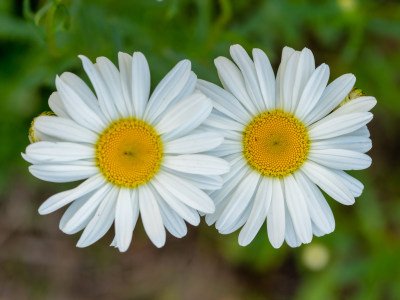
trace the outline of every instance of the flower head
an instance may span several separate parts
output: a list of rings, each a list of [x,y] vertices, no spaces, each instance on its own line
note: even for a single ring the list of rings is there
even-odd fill
[[[212,102],[203,94],[195,90],[196,76],[191,70],[191,63],[186,60],[180,62],[169,72],[150,95],[150,76],[149,67],[144,55],[136,51],[132,56],[119,52],[119,70],[105,57],[99,57],[93,65],[87,57],[79,56],[97,95],[78,77],[71,73],[65,73],[56,78],[57,91],[50,96],[49,105],[56,116],[47,115],[36,118],[30,135],[36,142],[28,146],[23,157],[33,165],[28,168],[33,175],[43,180],[54,182],[84,181],[76,188],[56,194],[44,202],[39,209],[40,214],[48,214],[70,203],[60,222],[60,229],[66,233],[72,234],[84,229],[77,246],[85,247],[100,239],[115,222],[115,238],[112,244],[125,252],[131,242],[133,230],[140,214],[147,235],[157,247],[163,246],[166,238],[165,226],[172,235],[182,238],[187,230],[184,220],[193,225],[199,224],[199,213],[213,213],[215,204],[203,190],[214,190],[220,188],[222,183],[220,175],[229,171],[229,166],[224,160],[201,153],[214,149],[224,141],[220,134],[208,131],[202,124],[212,111]]]
[[[370,166],[371,158],[365,154],[372,146],[366,124],[371,121],[372,115],[369,111],[376,103],[375,98],[363,96],[342,103],[353,87],[356,78],[351,74],[343,75],[328,85],[329,67],[324,63],[316,68],[313,54],[308,48],[298,52],[285,46],[276,78],[266,54],[258,49],[253,49],[253,61],[241,46],[235,44],[231,49],[231,56],[236,64],[223,57],[216,58],[215,63],[223,88],[202,80],[198,80],[198,88],[214,102],[215,109],[205,123],[223,135],[225,139],[221,146],[208,153],[222,157],[230,162],[231,172],[224,176],[224,185],[221,190],[210,192],[216,203],[216,211],[206,217],[207,224],[215,224],[220,233],[228,234],[242,227],[239,237],[239,244],[244,245],[250,244],[266,219],[269,239],[272,245],[277,248],[281,246],[284,240],[292,247],[311,242],[313,234],[319,236],[333,232],[335,224],[332,212],[321,190],[342,204],[351,205],[362,192],[363,184],[343,171],[345,170],[360,170]]]

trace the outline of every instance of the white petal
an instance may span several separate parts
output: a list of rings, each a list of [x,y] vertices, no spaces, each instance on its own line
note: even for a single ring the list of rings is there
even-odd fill
[[[344,183],[342,179],[332,171],[329,169],[320,165],[310,161],[306,161],[302,167],[302,171],[316,184],[324,191],[330,196],[337,201],[345,205],[351,205],[355,202],[353,194],[351,192]]]
[[[296,79],[293,88],[292,103],[291,112],[294,113],[296,109],[301,96],[308,81],[315,70],[315,61],[312,51],[307,48],[303,48],[300,54],[298,65],[296,69]]]
[[[316,150],[331,149],[336,148],[356,151],[362,153],[368,152],[372,147],[372,142],[370,138],[362,136],[356,135],[350,135],[344,135],[328,139],[322,140],[316,140],[311,143],[311,149]]]
[[[241,159],[235,163],[236,162],[231,162],[231,171],[223,177],[224,181],[224,185],[221,190],[217,191],[214,197],[214,201],[216,205],[220,203],[225,201],[232,192],[238,185],[247,175],[251,170],[247,165],[246,159]]]
[[[72,88],[79,97],[84,101],[85,101],[86,105],[100,117],[103,119],[104,115],[101,110],[97,99],[90,88],[87,85],[81,78],[74,74],[69,72],[64,72],[62,75],[62,79],[68,86]]]
[[[323,231],[317,226],[315,226],[317,225],[313,223],[312,225],[313,229],[313,234],[318,237],[325,236],[323,235],[328,234]]]
[[[187,181],[194,185],[200,189],[205,190],[218,190],[222,188],[223,182],[221,176],[211,175],[204,175],[192,174],[182,173],[177,171],[171,170],[169,170],[169,172],[180,177],[184,177],[186,181]]]
[[[105,116],[108,120],[108,121],[112,121],[118,119],[119,115],[113,101],[113,96],[102,76],[98,70],[92,62],[86,57],[80,54],[79,57],[82,61],[83,67],[89,78],[96,92],[100,108]]]
[[[259,86],[263,97],[265,109],[269,111],[275,109],[276,105],[275,104],[275,76],[270,62],[266,54],[262,50],[258,49],[253,49],[253,55],[254,63],[257,75]]]
[[[209,126],[214,127],[225,130],[233,130],[241,132],[244,131],[245,127],[244,125],[228,117],[226,117],[221,113],[217,111],[213,111],[205,121],[204,124]]]
[[[200,132],[213,132],[217,133],[222,136],[225,136],[220,132],[211,127],[206,126],[202,124],[209,115],[208,110],[203,112],[198,112],[196,117],[186,122],[181,123],[178,127],[171,131],[167,133],[162,135],[162,139],[164,143],[165,143],[190,134],[194,134]]]
[[[79,164],[75,165],[60,165],[56,164],[54,165],[49,164],[47,165],[32,165],[28,168],[31,174],[40,179],[51,182],[70,182],[84,179],[99,173],[98,168],[94,164],[89,166]]]
[[[126,53],[120,52],[118,54],[119,69],[119,73],[121,85],[121,89],[124,101],[125,108],[131,117],[135,115],[133,108],[132,89],[132,56]]]
[[[288,245],[293,248],[298,247],[302,244],[301,240],[298,237],[296,233],[294,225],[288,209],[286,205],[285,210],[285,239]]]
[[[70,196],[74,191],[76,189],[70,189],[72,190],[63,191],[53,195],[46,200],[39,208],[39,214],[43,215],[51,213],[68,204],[76,199],[78,197],[70,197]]]
[[[272,198],[271,202],[270,207],[267,214],[267,225],[268,237],[272,246],[275,248],[280,248],[284,240],[285,234],[285,206],[284,201],[283,188],[281,184],[280,179],[273,179],[272,190]]]
[[[311,110],[315,107],[325,89],[329,79],[329,68],[326,64],[322,64],[315,70],[311,76],[306,84],[302,93],[297,107],[295,113],[296,117],[301,120],[308,115]]]
[[[169,105],[169,107],[175,104],[180,100],[185,98],[189,96],[195,92],[196,83],[197,81],[197,77],[193,71],[190,71],[188,76],[182,87],[178,93],[172,100]],[[154,121],[154,123],[157,123],[162,116],[162,114],[160,114]]]
[[[223,136],[225,140],[230,140],[237,141],[241,143],[243,139],[243,135],[242,132],[226,129],[220,129],[206,125],[203,124],[197,128],[208,132],[215,132]]]
[[[333,232],[335,226],[335,222],[334,217],[332,211],[329,206],[323,195],[314,183],[312,183],[308,177],[300,170],[294,174],[294,175],[298,183],[301,187],[306,198],[307,205],[310,216],[313,223],[322,231],[326,234]]]
[[[213,213],[215,209],[214,203],[209,197],[208,195],[193,185],[184,180],[185,179],[166,172],[159,172],[153,180],[160,185],[155,187],[159,190],[159,186],[161,186],[166,189],[178,199],[187,205],[197,210],[201,211],[205,213]],[[160,194],[163,195],[160,190]]]
[[[364,186],[360,181],[346,173],[346,172],[340,170],[336,170],[332,169],[331,171],[338,175],[343,182],[352,193],[354,197],[358,197],[362,194],[364,187]]]
[[[128,248],[131,243],[132,237],[133,232],[138,218],[139,212],[139,205],[137,197],[137,193],[136,189],[133,189],[132,192],[128,189],[120,188],[116,204],[115,213],[115,233],[116,243],[118,246],[120,252],[125,252]]]
[[[210,156],[201,154],[189,154],[187,155],[181,155],[173,156],[165,155],[162,164],[166,167],[178,171],[186,173],[194,174],[207,175],[219,175],[224,174],[228,172],[230,168],[228,163],[224,160],[220,158]]]
[[[64,118],[70,118],[66,109],[62,101],[58,92],[53,92],[50,96],[48,102],[50,109],[58,116]]]
[[[289,47],[284,47],[282,51],[281,62],[278,69],[276,79],[276,96],[275,103],[276,107],[283,107],[283,81],[284,77],[283,75],[286,68],[287,63],[292,54],[296,51],[295,50]]]
[[[165,244],[166,238],[166,234],[159,206],[157,202],[154,194],[147,184],[140,186],[138,190],[139,194],[139,202],[140,212],[144,228],[148,236],[155,246],[159,248]]]
[[[157,202],[160,208],[161,215],[162,217],[163,223],[168,231],[174,236],[178,238],[181,238],[186,235],[187,231],[187,228],[185,223],[181,217],[170,207],[168,205],[160,196],[161,195],[157,195]]]
[[[228,161],[231,166],[231,171],[238,165],[241,165],[241,167],[246,166],[249,170],[251,169],[248,165],[246,160],[242,154],[232,154],[225,157],[225,160]],[[224,179],[227,179],[229,176],[231,179],[231,172],[229,172],[229,173],[224,175]]]
[[[242,152],[243,150],[243,146],[241,142],[229,140],[225,140],[222,145],[221,145],[215,149],[208,151],[203,154],[205,154],[213,156],[222,157],[233,154]]]
[[[219,233],[222,234],[229,234],[237,230],[245,224],[249,217],[252,209],[252,205],[254,201],[254,195],[253,197],[247,205],[243,212],[237,220],[236,218],[235,222],[232,222],[230,226],[226,227],[222,230],[219,230]]]
[[[309,127],[309,136],[311,140],[332,138],[338,136],[355,131],[368,123],[372,120],[373,116],[370,112],[361,112],[359,113],[355,113],[343,115],[338,117],[327,120],[323,119],[315,123]]]
[[[185,179],[189,180],[193,184],[197,187],[203,190],[210,190],[208,191],[214,190],[218,190],[222,188],[223,182],[221,177],[219,176],[215,176],[209,175],[205,176],[193,174],[185,174]]]
[[[306,200],[303,193],[301,188],[298,183],[292,175],[288,175],[284,179],[285,198],[288,210],[297,236],[302,243],[310,243],[312,239],[312,231],[311,220],[307,206]]]
[[[183,60],[178,63],[161,81],[157,86],[151,96],[145,111],[144,117],[148,122],[152,123],[161,113],[165,111],[171,102],[178,96],[185,85],[190,78],[190,74],[191,64],[189,60]]]
[[[96,112],[91,109],[87,104],[74,89],[74,88],[68,85],[67,80],[63,81],[64,74],[60,77],[56,76],[56,85],[59,95],[68,114],[75,122],[82,126],[98,133],[102,132],[106,125]]]
[[[315,65],[314,58],[312,53],[309,49],[305,48],[300,52],[296,51],[296,52],[292,54],[288,61],[285,69],[283,75],[283,102],[283,106],[284,110],[293,113],[295,110],[302,94],[305,86],[311,75],[315,69]]]
[[[84,145],[75,143],[63,142],[53,142],[41,141],[29,145],[26,150],[26,154],[28,155],[31,160],[35,161],[35,163],[53,163],[71,161],[94,158],[95,152],[94,148],[89,146]]]
[[[213,149],[221,145],[224,139],[222,136],[217,133],[211,132],[203,132],[205,133],[200,133],[188,135],[165,143],[164,146],[164,153],[185,154],[202,152]]]
[[[226,156],[233,155],[241,154],[243,151],[243,145],[241,142],[232,140],[224,140],[224,142],[218,147],[212,150],[208,151],[203,154],[205,154],[213,156],[222,157],[226,160]]]
[[[230,198],[228,203],[224,210],[223,210],[216,223],[216,227],[219,231],[223,231],[234,223],[239,219],[252,198],[257,186],[260,179],[259,173],[252,171],[247,175],[234,191]]]
[[[88,143],[95,144],[99,136],[92,131],[77,124],[73,120],[58,117],[50,116],[40,116],[35,120],[34,127],[43,133],[52,137],[54,137],[63,141],[76,142]]]
[[[300,51],[295,51],[290,57],[286,65],[286,67],[283,71],[282,80],[281,95],[280,104],[279,108],[283,109],[285,111],[291,112],[292,105],[294,101],[293,97],[294,91],[294,85],[296,81],[297,75],[297,67],[299,62],[300,56]]]
[[[204,121],[208,117],[211,112],[212,108],[212,103],[204,94],[196,93],[180,101],[169,109],[155,126],[156,131],[160,134],[163,134],[173,130],[183,125],[190,127],[190,123],[197,123],[199,120]]]
[[[211,99],[216,110],[224,114],[242,124],[245,125],[252,119],[250,115],[233,95],[216,85],[206,81],[202,80],[197,80],[197,88],[204,94]]]
[[[286,64],[290,57],[295,51],[293,48],[286,46],[282,49],[281,60],[278,70],[278,72],[280,68],[285,69]]]
[[[254,238],[260,229],[262,225],[266,220],[267,215],[271,201],[272,193],[272,182],[270,178],[266,177],[262,177],[257,191],[254,199],[254,203],[252,207],[250,215],[246,223],[242,229],[239,235],[239,243],[241,246],[245,246],[249,244]]]
[[[57,142],[64,141],[59,138],[48,135],[42,132],[35,127],[37,126],[34,126],[34,133],[36,137],[37,137],[39,141],[44,141]],[[24,157],[28,162],[30,161],[28,160]]]
[[[360,97],[345,104],[334,111],[323,119],[325,123],[328,120],[335,119],[335,118],[349,114],[365,112],[367,112],[373,108],[376,104],[377,102],[375,98],[373,97]]]
[[[367,168],[371,165],[372,161],[368,155],[354,151],[342,149],[325,149],[321,150],[310,150],[308,157],[308,159],[325,166],[330,168],[344,170],[359,170]]]
[[[345,135],[342,136],[357,136],[366,137],[370,137],[370,133],[367,127],[368,126],[364,126],[352,132]]]
[[[86,180],[78,186],[73,189],[56,194],[52,196],[42,203],[38,210],[40,215],[48,214],[64,206],[78,198],[83,196],[97,189],[106,183],[102,175],[98,174]]]
[[[258,115],[258,110],[255,104],[248,94],[246,88],[244,79],[242,74],[235,64],[228,59],[224,57],[219,57],[214,60],[215,65],[217,69],[220,80],[224,87],[227,91],[232,93],[249,112],[254,115]]]
[[[239,67],[243,77],[248,95],[254,103],[258,109],[258,113],[264,112],[266,109],[259,85],[258,83],[256,70],[253,62],[243,47],[239,45],[232,45],[230,48],[230,53],[233,59],[237,65]]]
[[[111,190],[113,186],[109,184],[105,184],[100,188],[78,209],[75,212],[69,219],[60,229],[67,234],[71,234],[72,232],[76,232],[77,228],[81,228],[81,225],[87,221],[88,216],[92,215],[99,205],[103,200],[108,195]]]
[[[128,117],[130,116],[130,112],[127,108],[125,103],[125,99],[122,90],[122,86],[119,72],[115,65],[106,57],[98,57],[96,60],[96,66],[101,74],[108,89],[109,93],[111,97],[108,101],[107,105],[107,109],[112,110],[111,114],[115,116]]]
[[[197,75],[192,71],[191,71],[188,79],[184,85],[182,89],[174,101],[187,97],[195,92],[196,88],[197,79]]]
[[[161,196],[166,203],[181,217],[191,224],[197,226],[200,222],[200,218],[198,212],[194,209],[189,207],[169,191],[168,187],[162,186],[156,178],[150,182],[154,188]]]
[[[185,76],[185,81],[182,81],[182,85],[176,95],[168,102],[168,106],[155,117],[154,120],[150,121],[156,125],[163,116],[165,110],[166,111],[173,106],[178,102],[185,98],[190,96],[194,93],[200,91],[195,91],[196,82],[197,80],[197,76],[193,73],[195,72],[190,71],[188,76],[186,78]]]
[[[309,125],[319,120],[325,116],[329,113],[336,107],[340,104],[349,93],[353,87],[355,83],[356,79],[353,74],[345,74],[335,80],[327,86],[318,102],[315,106],[310,112],[303,120],[304,124],[308,126]]]
[[[210,214],[206,214],[205,217],[206,224],[210,226],[216,222],[219,217],[226,206],[227,203],[221,203],[223,204],[216,205],[216,208],[214,213]]]
[[[118,188],[114,186],[100,204],[96,212],[93,217],[88,224],[82,234],[76,246],[81,248],[89,246],[98,240],[105,235],[112,225],[115,215],[115,207],[116,199],[118,196]]]
[[[21,156],[22,156],[24,160],[32,164],[37,164],[41,163],[41,162],[31,158],[30,156],[22,152],[21,151]],[[211,155],[213,154],[208,154]]]
[[[374,97],[366,96],[365,97],[361,97],[350,101],[340,107],[329,115],[329,118],[341,115],[346,114],[361,112],[365,112],[369,111],[376,105],[377,101]]]
[[[153,125],[154,124],[158,124],[161,119],[164,115],[164,111],[167,111],[179,102],[184,99],[196,93],[195,89],[197,77],[191,70],[186,81],[184,82],[182,87],[176,96],[169,102],[168,107],[159,113],[155,119],[151,121]],[[207,117],[207,114],[199,118],[191,120],[191,122],[181,124],[180,126],[169,132],[163,135],[163,140],[166,141],[172,140],[181,137],[190,133],[202,123]]]
[[[60,221],[59,225],[60,231],[65,226],[76,212],[84,205],[93,194],[93,192],[90,192],[82,197],[75,200],[67,209],[63,215]],[[79,226],[75,227],[73,231],[69,231],[68,234],[74,234],[80,231],[87,226],[87,225],[93,216],[95,212],[94,210],[92,213],[86,216],[86,219],[81,222],[80,222]]]
[[[117,248],[118,247],[115,235],[114,238],[111,243],[110,246],[113,247]]]
[[[140,52],[136,52],[133,54],[132,65],[132,91],[133,107],[135,114],[138,118],[142,118],[149,98],[150,90],[150,72],[148,63],[144,55]]]

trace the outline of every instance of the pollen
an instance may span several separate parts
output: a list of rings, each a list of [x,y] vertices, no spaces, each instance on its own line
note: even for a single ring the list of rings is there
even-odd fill
[[[310,146],[310,142],[307,130],[304,124],[291,114],[278,110],[273,110],[261,114],[255,117],[247,126],[243,133],[243,153],[249,165],[260,173],[265,176],[282,178],[296,171],[306,160]]]
[[[96,164],[100,171],[107,180],[115,186],[129,188],[135,188],[149,181],[159,170],[163,156],[162,142],[160,137],[152,126],[143,121],[136,118],[128,118],[126,119],[121,119],[111,124],[100,136],[96,144]]]

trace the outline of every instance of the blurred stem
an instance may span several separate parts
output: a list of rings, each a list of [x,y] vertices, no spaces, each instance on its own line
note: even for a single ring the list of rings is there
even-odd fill
[[[26,19],[34,23],[34,27],[39,31],[42,37],[46,40],[49,50],[52,55],[57,56],[58,52],[56,45],[55,38],[55,34],[57,29],[57,25],[55,21],[55,16],[59,7],[64,8],[61,0],[50,0],[45,3],[36,13],[32,11],[31,6],[31,0],[23,0],[23,14]],[[44,29],[41,25],[42,20],[44,20]]]
[[[207,47],[208,49],[212,49],[216,42],[220,34],[224,28],[231,18],[232,16],[232,7],[230,1],[231,0],[218,0],[221,10],[221,12],[216,21],[214,27],[210,32],[209,38],[207,42]]]
[[[31,9],[30,0],[24,0],[23,3],[23,13],[24,17],[28,20],[33,20],[34,18],[34,14]]]
[[[46,15],[46,20],[45,24],[46,30],[46,35],[48,46],[50,53],[57,57],[58,53],[55,40],[55,36],[54,19],[55,13],[57,9],[57,4],[54,3],[54,0],[52,4],[51,2],[48,3],[51,3],[51,8],[50,6],[49,11]]]
[[[34,19],[34,23],[38,26],[41,19],[48,11],[53,5],[53,3],[51,2],[47,2],[43,7],[39,9],[39,11],[35,14]]]
[[[349,34],[350,32],[349,40],[344,50],[344,59],[348,62],[352,62],[357,59],[361,50],[364,41],[365,29],[367,26],[367,21],[364,15],[364,11],[360,7],[360,9],[348,15],[349,21]]]
[[[196,29],[196,35],[197,41],[200,43],[204,43],[204,41],[206,41],[209,31],[210,19],[210,1],[208,0],[197,0],[196,3],[197,3],[198,13],[198,17]]]

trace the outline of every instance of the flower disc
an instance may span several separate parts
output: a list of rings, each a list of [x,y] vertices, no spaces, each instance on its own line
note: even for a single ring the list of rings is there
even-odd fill
[[[278,110],[263,113],[253,118],[246,128],[243,135],[243,147],[244,155],[249,165],[263,175],[271,177],[284,177],[296,170],[303,164],[307,157],[310,143],[306,128],[301,122],[292,115]]]
[[[112,123],[100,136],[96,146],[96,163],[101,172],[109,182],[119,187],[134,188],[149,181],[159,170],[163,155],[161,139],[157,133],[150,125],[143,121],[135,118],[130,118],[126,119],[122,119]]]

